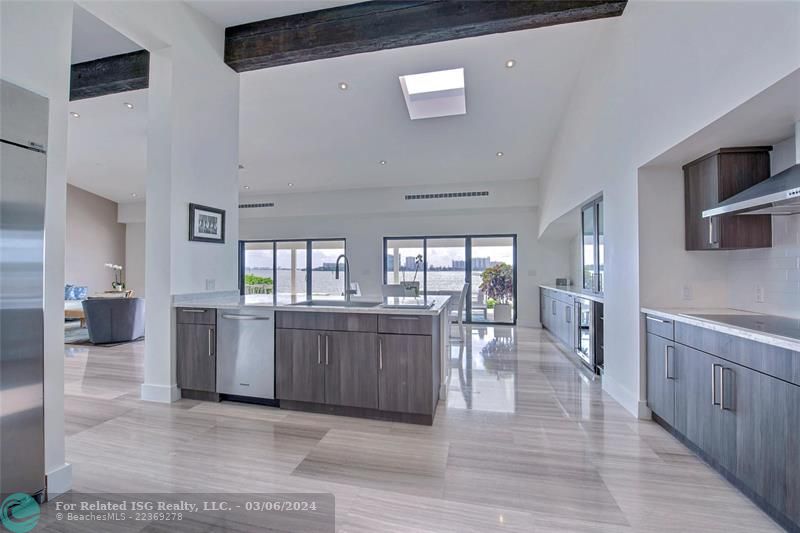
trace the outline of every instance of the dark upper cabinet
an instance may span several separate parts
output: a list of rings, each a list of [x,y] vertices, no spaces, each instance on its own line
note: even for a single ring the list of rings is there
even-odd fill
[[[216,392],[216,333],[214,324],[193,324],[177,323],[176,328],[176,335],[177,381],[180,388],[206,392]]]
[[[770,173],[769,147],[745,147],[741,148],[723,148],[702,157],[684,166],[685,220],[685,250],[724,250],[772,247],[772,228],[771,215],[724,215],[707,218],[702,217],[702,211],[715,207],[720,202],[768,178]]]

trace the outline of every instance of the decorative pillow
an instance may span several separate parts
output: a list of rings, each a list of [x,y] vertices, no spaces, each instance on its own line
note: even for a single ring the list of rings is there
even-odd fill
[[[88,287],[84,286],[72,286],[72,295],[74,300],[83,300],[87,298]]]
[[[70,284],[65,284],[64,293],[64,300],[69,300],[73,299],[71,295],[72,295],[72,290],[74,286]]]

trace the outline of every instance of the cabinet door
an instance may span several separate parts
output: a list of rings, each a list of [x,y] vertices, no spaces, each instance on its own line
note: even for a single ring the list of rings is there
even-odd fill
[[[735,473],[736,461],[736,416],[732,401],[732,394],[735,378],[730,371],[730,363],[681,344],[675,344],[675,428],[707,454],[720,466],[731,473]],[[725,409],[721,408],[720,402],[724,402]]]
[[[379,378],[378,382],[379,408],[385,411],[428,414],[433,413],[433,386],[432,379],[433,371],[432,338],[427,336],[405,335],[379,335]]]
[[[709,157],[698,162],[688,165],[684,168],[685,184],[685,249],[690,250],[707,250],[719,248],[719,217],[712,217],[706,220],[702,216],[703,210],[715,207],[718,201],[718,166],[716,157]]]
[[[731,363],[726,363],[725,385],[731,392],[732,401],[726,407],[736,413],[736,477],[758,494],[769,504],[796,524],[800,523],[800,457],[800,387]]]
[[[325,402],[325,371],[323,355],[324,332],[309,330],[276,329],[276,374],[277,396],[280,399],[321,403]]]
[[[191,324],[176,324],[176,335],[177,379],[179,387],[198,391],[215,392],[216,388],[216,335],[215,326],[211,325]]]
[[[377,335],[373,333],[347,332],[326,332],[323,341],[323,357],[325,365],[325,400],[326,404],[378,409],[378,354]]]
[[[647,334],[646,347],[647,402],[650,409],[672,426],[675,426],[675,365],[675,346],[673,342],[651,333]]]

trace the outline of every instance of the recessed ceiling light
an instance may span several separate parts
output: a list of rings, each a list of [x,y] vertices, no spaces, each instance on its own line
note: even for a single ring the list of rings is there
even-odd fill
[[[137,193],[131,193],[131,197],[134,198],[138,197],[137,196]]]
[[[76,112],[70,112],[70,115],[75,118],[79,118],[80,116],[80,114]]]
[[[129,109],[133,109],[134,107],[134,105],[128,102],[125,102],[124,105],[126,107]]]
[[[250,187],[248,185],[244,185],[243,188],[247,190],[249,190]]]
[[[338,85],[339,89],[342,90],[347,90],[348,88],[348,84],[345,82],[340,82]]]
[[[515,66],[516,62],[514,59],[510,59],[505,62],[505,67],[508,68],[512,68]]]
[[[387,161],[386,160],[382,160],[378,163],[380,163],[380,165],[386,165],[387,163]]]
[[[498,151],[496,154],[497,157],[500,158],[498,157],[503,157],[504,155],[505,154],[501,151]]]
[[[287,185],[289,186],[287,187],[292,187],[295,185],[291,182],[290,181]]]

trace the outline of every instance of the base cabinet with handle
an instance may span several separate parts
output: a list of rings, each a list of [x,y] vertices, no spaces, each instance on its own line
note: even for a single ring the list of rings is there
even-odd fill
[[[777,349],[764,358],[756,357],[760,348],[752,341],[676,322],[674,340],[652,333],[658,327],[661,335],[672,336],[672,329],[648,320],[646,350],[647,372],[647,400],[656,420],[668,429],[789,531],[800,531],[800,395],[800,386],[786,379],[787,375],[776,376],[769,373],[786,370],[780,365],[768,366],[781,355],[800,364],[800,353]],[[763,365],[757,370],[745,364]]]
[[[182,394],[190,396],[192,391],[203,393],[216,393],[216,313],[214,309],[202,308],[177,308],[176,313],[176,364],[177,384],[182,390]]]
[[[277,395],[282,407],[428,424],[432,423],[438,398],[440,377],[438,317],[423,315],[363,315],[358,318],[331,317],[329,313],[278,311],[276,315],[276,367]]]

